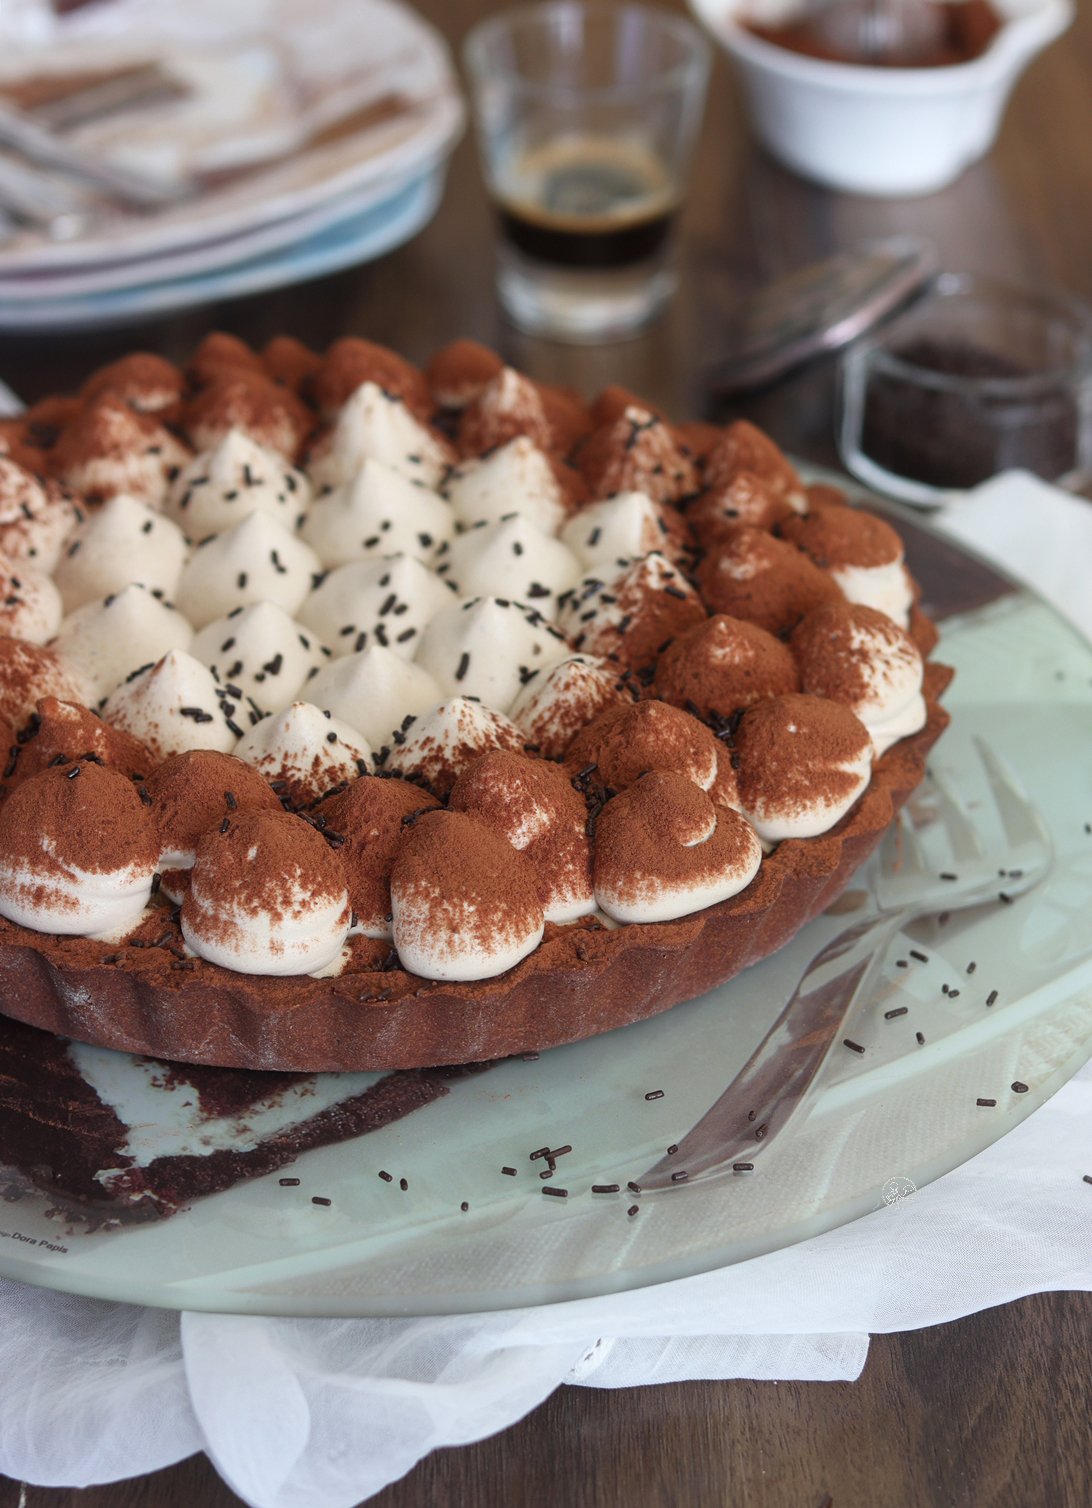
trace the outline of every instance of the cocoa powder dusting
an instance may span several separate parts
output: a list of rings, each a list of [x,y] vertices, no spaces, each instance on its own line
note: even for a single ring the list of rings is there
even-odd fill
[[[351,907],[361,925],[372,929],[382,924],[391,911],[390,872],[403,837],[420,815],[440,805],[435,798],[412,782],[364,775],[321,804],[320,810],[328,828],[346,840],[338,847],[346,872]]]
[[[151,870],[159,853],[154,825],[132,782],[120,773],[88,760],[44,770],[17,786],[0,809],[0,853],[6,866],[27,868],[45,877],[77,870],[99,874],[112,873],[134,865]]]
[[[741,469],[725,484],[705,490],[688,508],[685,516],[701,547],[706,550],[712,549],[743,527],[754,527],[769,531],[785,520],[797,516],[784,498],[753,472]]]
[[[714,611],[755,623],[774,634],[787,635],[807,613],[828,601],[842,600],[842,593],[833,578],[813,563],[808,556],[787,542],[755,529],[743,529],[708,555],[697,569],[698,586],[707,605]]]
[[[596,766],[596,780],[614,790],[622,790],[650,770],[674,771],[706,790],[714,778],[717,764],[717,742],[708,728],[689,714],[658,700],[648,700],[631,706],[608,710],[579,734],[566,754],[565,769],[573,776],[590,766]]]
[[[804,490],[800,477],[772,439],[747,420],[738,420],[727,426],[719,441],[707,452],[704,470],[704,480],[707,487],[716,488],[728,485],[739,472],[746,471],[756,476],[776,495],[788,502],[803,506]]]
[[[145,784],[162,849],[183,853],[195,850],[200,838],[233,811],[280,810],[281,805],[276,795],[252,767],[231,755],[213,750],[190,750],[171,756],[150,775]]]
[[[527,934],[543,922],[537,877],[531,862],[502,836],[472,814],[440,810],[423,814],[404,836],[391,873],[391,892],[399,907],[400,941],[426,943],[451,934],[488,955],[501,950],[513,939]]]
[[[823,568],[850,566],[869,568],[881,567],[901,561],[903,554],[902,542],[895,530],[882,520],[864,511],[844,506],[811,503],[811,510],[805,517],[794,516],[781,524],[778,532],[783,539],[803,550],[812,561]]]
[[[21,729],[36,711],[39,698],[54,697],[66,702],[82,703],[82,689],[75,679],[51,650],[13,638],[0,638],[0,717],[17,729]]]
[[[790,646],[800,668],[802,691],[855,707],[874,688],[877,679],[888,680],[895,665],[921,664],[921,656],[909,636],[885,614],[862,604],[830,603],[805,618],[792,635]]]
[[[820,697],[796,694],[758,702],[744,713],[735,738],[738,763],[737,778],[744,811],[795,813],[819,803],[834,804],[846,797],[858,784],[858,776],[851,768],[872,745],[866,728],[846,706]]]
[[[748,823],[734,811],[714,805],[707,794],[678,773],[659,770],[645,776],[606,804],[597,824],[594,864],[596,888],[607,890],[614,898],[631,904],[661,888],[674,892],[697,891],[724,876],[743,870],[754,853],[756,838]]]
[[[240,917],[268,915],[273,925],[305,916],[313,907],[334,903],[346,893],[346,873],[339,855],[326,843],[318,831],[295,814],[268,810],[238,814],[205,834],[198,842],[190,889],[183,903],[183,919],[188,932],[211,943],[227,943],[238,933]]]
[[[801,689],[795,660],[788,647],[760,626],[719,613],[681,635],[659,656],[652,688],[656,697],[675,706],[697,711],[702,718],[715,714],[724,718],[762,698],[790,694]]]
[[[476,760],[457,780],[450,794],[450,808],[473,815],[502,835],[532,862],[540,885],[540,897],[546,909],[557,896],[591,896],[590,847],[586,831],[587,813],[584,799],[574,788],[566,772],[551,762],[507,751],[493,751]]]
[[[606,498],[615,493],[632,490],[643,491],[656,502],[674,503],[695,494],[698,484],[697,472],[688,451],[682,446],[669,425],[645,407],[632,406],[626,408],[620,417],[595,429],[582,443],[576,455],[576,463],[584,476],[593,497]]]
[[[24,779],[54,765],[75,761],[92,753],[104,764],[131,779],[147,777],[155,768],[156,760],[143,744],[130,735],[107,724],[83,705],[46,696],[38,701],[36,731],[23,743],[15,774],[17,779]]]

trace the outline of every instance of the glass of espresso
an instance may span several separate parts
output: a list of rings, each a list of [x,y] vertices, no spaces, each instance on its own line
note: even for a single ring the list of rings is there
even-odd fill
[[[700,34],[682,18],[642,6],[558,1],[504,13],[479,24],[466,38],[465,59],[472,83],[483,174],[499,217],[498,292],[506,313],[521,330],[572,342],[597,343],[630,336],[659,312],[673,293],[677,279],[670,259],[672,226],[684,193],[689,160],[702,115],[710,53]]]

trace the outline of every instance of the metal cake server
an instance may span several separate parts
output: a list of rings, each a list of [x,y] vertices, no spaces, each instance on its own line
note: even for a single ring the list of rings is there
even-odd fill
[[[799,1107],[855,1003],[868,1000],[879,979],[890,943],[907,924],[932,914],[961,910],[997,900],[1001,889],[1009,900],[1039,884],[1052,868],[1054,849],[1047,827],[1010,772],[981,738],[974,740],[1007,842],[1003,849],[990,849],[958,793],[941,773],[930,771],[918,792],[932,800],[948,841],[953,869],[939,871],[927,860],[910,821],[903,814],[884,836],[872,885],[877,911],[839,934],[812,959],[787,1004],[743,1068],[713,1106],[678,1143],[675,1153],[660,1160],[638,1180],[642,1191],[670,1187],[683,1172],[688,1178],[731,1172],[734,1163],[749,1162],[775,1138]]]

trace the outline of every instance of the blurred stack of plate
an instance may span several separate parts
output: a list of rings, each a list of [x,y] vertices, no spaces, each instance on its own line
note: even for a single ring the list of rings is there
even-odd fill
[[[0,114],[48,131],[64,150],[153,184],[160,202],[150,209],[129,207],[93,186],[0,150],[0,331],[84,328],[133,320],[303,280],[375,258],[409,238],[428,221],[440,199],[448,157],[463,127],[463,105],[445,45],[433,30],[397,0],[108,0],[58,16],[45,0],[14,0],[0,10]],[[30,213],[16,191],[26,174],[47,208]]]

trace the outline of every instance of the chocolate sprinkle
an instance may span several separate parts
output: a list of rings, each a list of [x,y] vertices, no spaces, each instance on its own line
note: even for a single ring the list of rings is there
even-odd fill
[[[976,1105],[980,1107],[995,1107],[997,1103],[996,1099],[979,1097],[976,1101]]]
[[[672,1183],[681,1183],[688,1180],[688,1171],[679,1171],[671,1174],[671,1179]]]
[[[843,1044],[845,1046],[851,1050],[859,1054],[864,1054],[865,1048],[850,1039],[844,1039]]]
[[[628,1208],[627,1213],[629,1217],[635,1216],[639,1211],[639,1206],[635,1204]]]
[[[463,652],[458,666],[455,673],[455,679],[461,681],[465,676],[469,668],[470,657],[468,652]]]
[[[400,1190],[404,1192],[409,1189],[408,1180],[403,1176],[399,1181]]]
[[[633,1193],[638,1194],[642,1192],[641,1186],[634,1182],[631,1181],[627,1183],[627,1188]]]
[[[299,1186],[300,1182],[300,1178],[290,1177],[279,1178],[279,1186]]]
[[[518,1171],[514,1168],[509,1166],[503,1166],[501,1170],[502,1174],[509,1176],[516,1176]]]
[[[463,1201],[460,1206],[462,1212],[468,1212],[469,1208],[469,1202]]]
[[[916,950],[910,950],[910,957],[924,963],[928,963],[928,956]]]
[[[380,1179],[388,1183],[393,1181],[393,1176],[384,1170],[380,1170],[378,1175]]]
[[[1028,1085],[1020,1081],[1014,1081],[1011,1085],[1012,1091],[1016,1093],[1021,1094],[1028,1092]]]
[[[550,1186],[543,1187],[543,1194],[552,1196],[566,1198],[568,1197],[568,1190]]]
[[[591,1191],[594,1193],[616,1193],[620,1191],[620,1186],[616,1183],[607,1185],[593,1185]]]
[[[754,1164],[750,1162],[733,1163],[733,1172],[752,1172],[754,1169]]]
[[[908,1007],[898,1007],[884,1013],[885,1019],[890,1020],[905,1015],[908,1011]]]
[[[332,1202],[330,1198],[319,1196],[312,1196],[311,1200],[312,1204],[326,1207],[330,1206]]]
[[[987,1006],[992,1006],[996,1001],[998,997],[998,990],[992,990],[987,998],[986,1003]]]
[[[656,1100],[664,1097],[664,1091],[660,1090],[655,1090],[646,1093],[644,1097],[646,1101]]]
[[[677,1153],[678,1149],[678,1144],[671,1144],[667,1149],[667,1155],[673,1155]]]
[[[920,1046],[921,1045],[925,1045],[925,1039],[922,1033],[920,1031],[916,1033],[916,1038]]]

